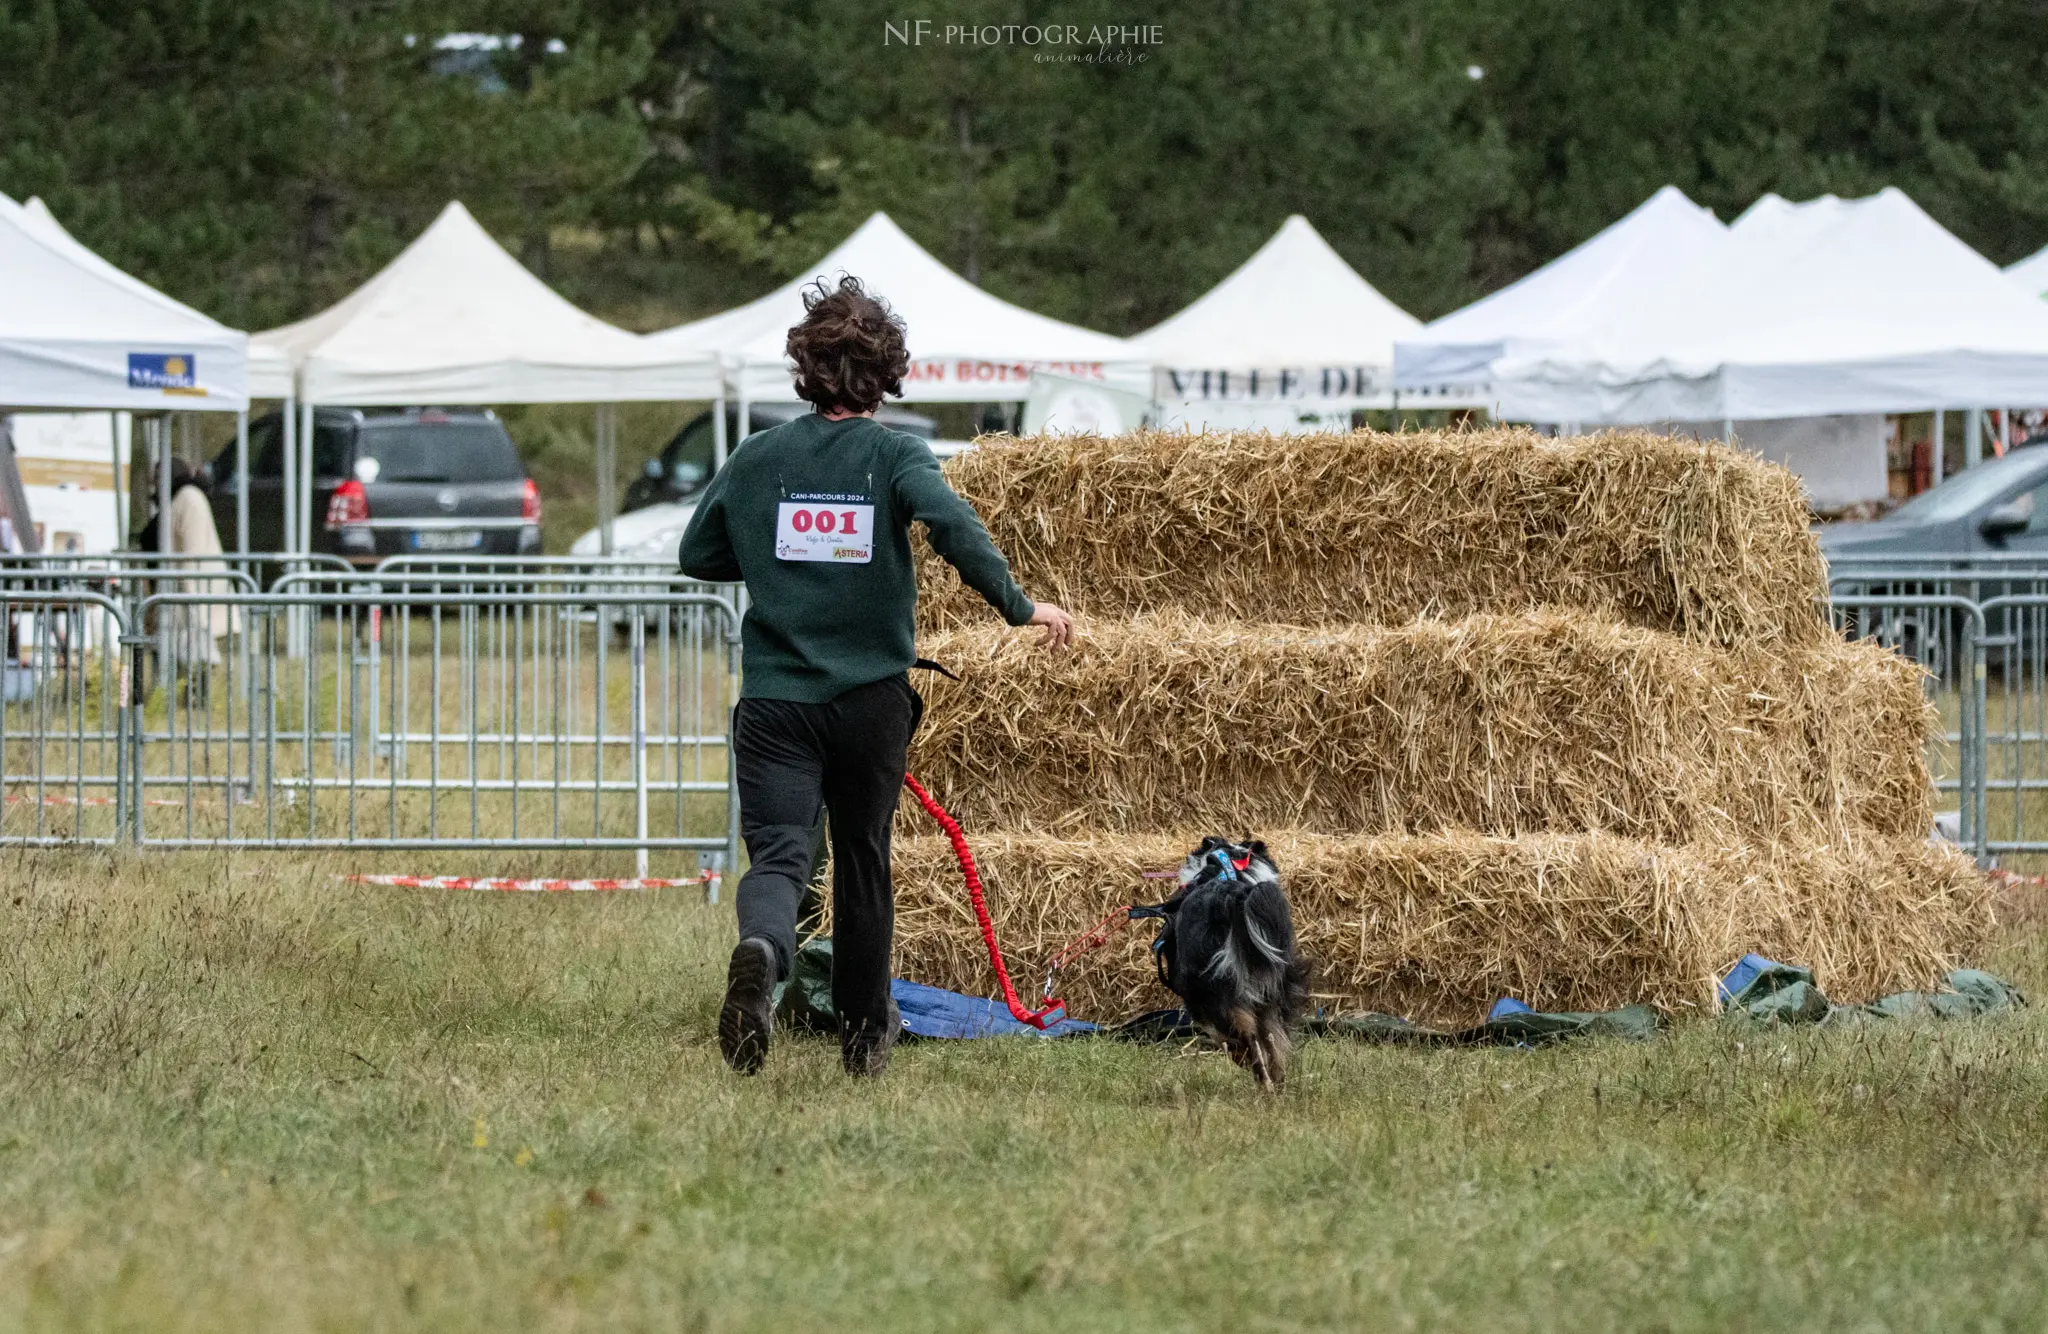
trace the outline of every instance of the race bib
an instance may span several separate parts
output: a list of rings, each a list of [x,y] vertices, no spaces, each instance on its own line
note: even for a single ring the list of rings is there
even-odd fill
[[[813,561],[866,564],[872,560],[874,533],[874,505],[844,499],[820,497],[783,501],[778,506],[775,555],[783,561]]]

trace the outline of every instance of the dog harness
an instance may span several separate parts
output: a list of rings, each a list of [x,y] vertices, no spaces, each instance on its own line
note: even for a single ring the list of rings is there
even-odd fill
[[[1059,950],[1049,964],[1040,999],[1051,1004],[1058,971],[1082,955],[1107,944],[1117,927],[1141,919],[1159,919],[1162,925],[1151,946],[1156,971],[1162,984],[1172,988],[1168,979],[1174,942],[1173,916],[1192,887],[1203,879],[1209,863],[1214,863],[1214,880],[1235,881],[1251,867],[1252,855],[1249,849],[1229,844],[1212,850],[1203,859],[1204,869],[1186,877],[1177,893],[1156,904],[1119,906]],[[1171,872],[1146,872],[1146,877],[1175,875]]]

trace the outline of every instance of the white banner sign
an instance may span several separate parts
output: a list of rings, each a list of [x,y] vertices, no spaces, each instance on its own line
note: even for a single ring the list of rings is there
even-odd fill
[[[1324,366],[1318,367],[1246,368],[1198,368],[1160,367],[1155,374],[1155,394],[1161,401],[1239,402],[1324,400],[1341,401],[1378,401],[1387,397],[1392,385],[1391,369],[1383,366]]]

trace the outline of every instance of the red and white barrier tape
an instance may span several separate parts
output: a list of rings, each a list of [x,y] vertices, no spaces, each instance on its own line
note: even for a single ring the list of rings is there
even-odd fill
[[[716,882],[719,878],[715,873],[686,878],[565,879],[527,879],[478,877],[351,874],[340,877],[350,883],[400,887],[513,892],[588,892],[631,891],[698,886]]]

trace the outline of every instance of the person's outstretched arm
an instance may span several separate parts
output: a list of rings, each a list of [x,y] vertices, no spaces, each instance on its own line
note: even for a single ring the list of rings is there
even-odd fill
[[[723,583],[738,582],[743,576],[731,541],[726,519],[725,497],[727,469],[715,476],[693,514],[680,543],[679,562],[681,572],[687,576],[708,582]]]
[[[1072,622],[1066,611],[1050,603],[1035,604],[1013,580],[1006,560],[993,543],[975,510],[949,486],[929,449],[919,440],[907,443],[893,483],[902,513],[925,524],[933,548],[1012,626],[1037,625],[1046,627],[1045,644],[1064,648],[1072,639]]]

